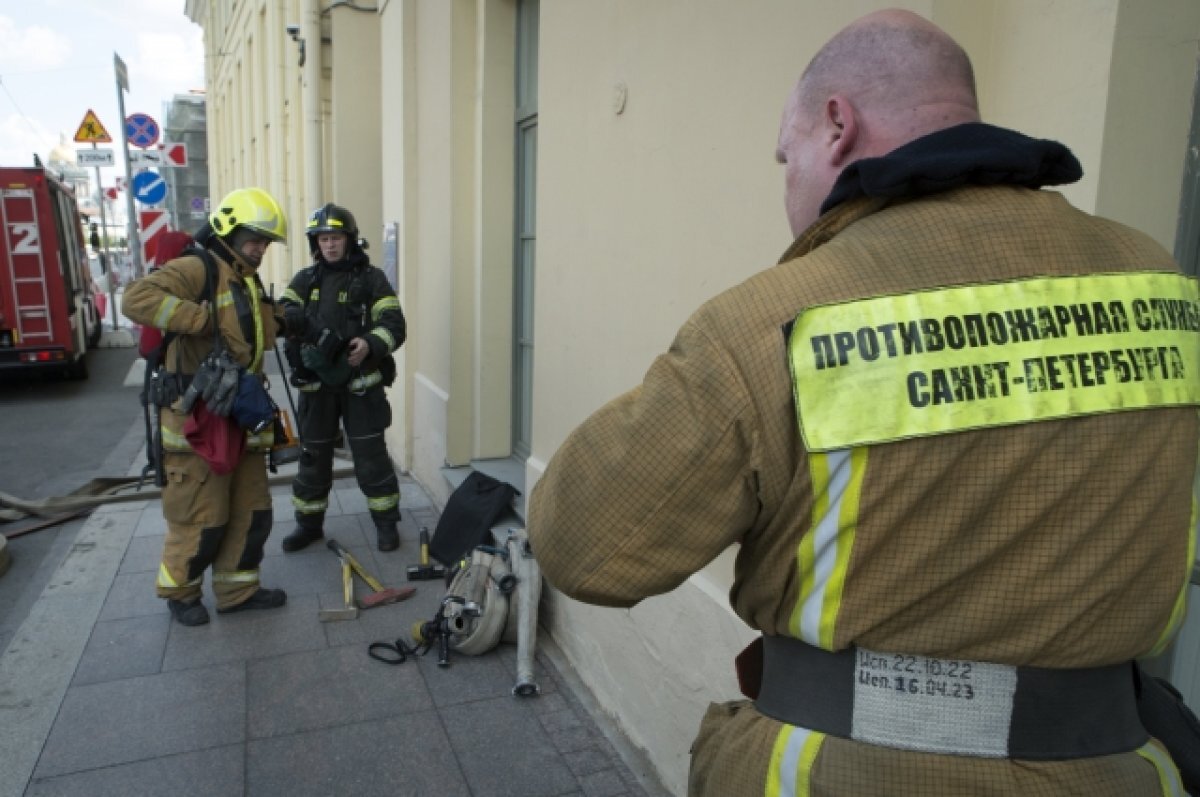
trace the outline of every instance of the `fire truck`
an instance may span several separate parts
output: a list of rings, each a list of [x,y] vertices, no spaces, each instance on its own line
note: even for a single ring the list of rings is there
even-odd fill
[[[103,319],[97,309],[95,288],[88,262],[82,222],[74,191],[44,167],[0,167],[0,364],[0,371],[9,372],[15,369],[58,370],[75,379],[88,378],[86,352],[99,344]]]

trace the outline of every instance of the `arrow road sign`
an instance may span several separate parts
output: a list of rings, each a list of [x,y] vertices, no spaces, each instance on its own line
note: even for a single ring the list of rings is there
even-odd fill
[[[132,176],[131,185],[135,199],[144,204],[153,205],[161,203],[166,198],[167,186],[162,176],[154,172],[144,171]]]
[[[126,138],[131,145],[143,148],[152,146],[158,142],[160,135],[160,129],[157,122],[147,114],[141,113],[133,113],[125,119]]]
[[[188,156],[187,145],[184,143],[164,143],[159,146],[167,158],[162,165],[167,166],[186,167],[188,164]]]

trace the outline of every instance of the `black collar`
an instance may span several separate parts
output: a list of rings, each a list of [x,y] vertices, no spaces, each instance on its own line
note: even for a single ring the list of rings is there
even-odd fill
[[[883,156],[856,161],[844,169],[821,208],[822,214],[839,204],[861,196],[893,198],[927,195],[966,185],[1014,185],[1032,188],[1073,183],[1082,177],[1082,167],[1067,147],[1055,141],[1034,139],[1014,131],[981,123],[967,123],[936,132],[917,139]]]

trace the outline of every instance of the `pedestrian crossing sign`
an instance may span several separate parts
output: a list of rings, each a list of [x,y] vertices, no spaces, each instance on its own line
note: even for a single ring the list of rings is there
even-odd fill
[[[74,137],[74,142],[87,143],[111,143],[112,139],[108,132],[91,109],[89,108]]]

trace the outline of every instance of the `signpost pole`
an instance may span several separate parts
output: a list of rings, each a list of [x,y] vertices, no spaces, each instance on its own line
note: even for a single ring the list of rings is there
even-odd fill
[[[129,90],[127,70],[123,60],[114,51],[114,65],[117,81],[117,94],[119,115],[122,121],[121,128],[122,132],[121,137],[125,162],[126,185],[130,186],[132,182],[130,163],[128,136],[124,122],[126,117],[123,92]],[[129,251],[133,266],[135,278],[143,276],[143,266],[141,254],[141,246],[138,234],[133,194],[131,190],[126,190],[128,223],[127,221]]]
[[[97,253],[101,260],[102,270],[105,274],[109,292],[109,303],[111,307],[111,315],[114,332],[118,329],[118,319],[116,301],[113,262],[109,250],[109,239],[105,208],[104,188],[101,179],[100,168],[97,164],[95,171],[98,202],[100,213],[103,236],[101,240],[102,250]],[[93,140],[91,148],[96,149],[98,145]]]

